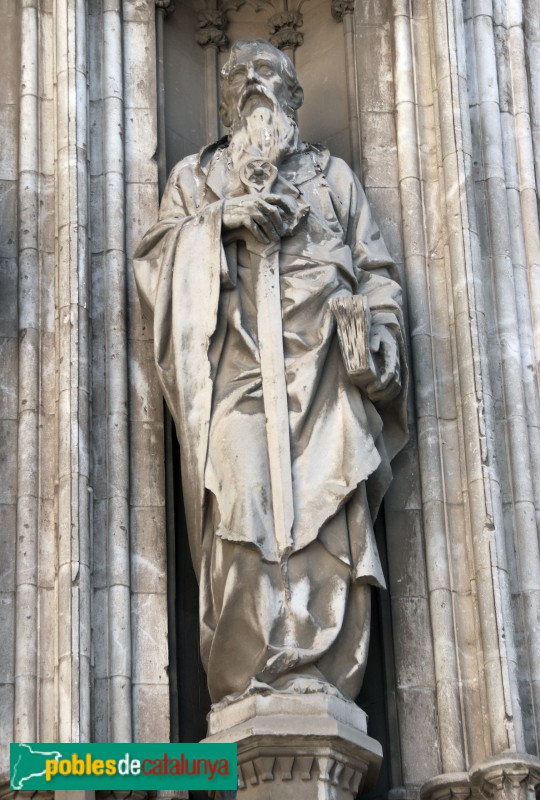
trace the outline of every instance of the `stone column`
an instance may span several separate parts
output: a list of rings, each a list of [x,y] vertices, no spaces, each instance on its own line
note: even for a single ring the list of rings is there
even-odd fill
[[[348,104],[352,168],[358,176],[362,178],[362,158],[361,141],[357,65],[355,46],[354,12],[356,0],[332,0],[331,8],[334,19],[343,23],[344,42],[346,65],[347,96]]]
[[[409,3],[397,0],[393,3],[396,58],[396,101],[403,240],[406,257],[405,281],[410,298],[411,340],[417,383],[421,390],[416,394],[418,434],[420,439],[419,452],[425,531],[427,585],[430,591],[430,606],[435,676],[437,684],[436,698],[443,762],[450,771],[464,769],[461,738],[456,647],[453,632],[453,611],[451,599],[451,579],[447,545],[446,517],[444,495],[444,465],[441,461],[438,434],[437,404],[438,378],[434,359],[444,354],[432,352],[430,324],[442,327],[442,320],[426,320],[431,296],[435,290],[429,283],[426,253],[426,232],[423,224],[421,168],[417,144],[418,139],[416,98],[424,95],[423,83],[425,72],[415,88],[415,53],[413,47]],[[450,416],[443,407],[442,414]]]
[[[20,65],[20,5],[13,0],[1,0],[0,5],[0,67],[3,77],[0,87],[0,126],[3,142],[0,152],[0,202],[2,206],[2,224],[0,228],[0,294],[2,298],[0,313],[0,458],[5,476],[0,485],[0,606],[0,640],[2,644],[0,654],[0,776],[7,771],[9,757],[7,743],[13,740],[15,677],[14,661],[15,645],[15,617],[17,598],[22,596],[16,577],[17,495],[17,445],[19,433],[18,385],[19,381],[18,353],[19,339],[17,297],[18,203],[19,95],[21,91]]]
[[[199,14],[199,28],[196,34],[196,41],[205,50],[205,72],[206,92],[205,96],[206,130],[208,142],[215,141],[219,138],[219,115],[218,56],[219,51],[225,49],[228,43],[225,33],[227,25],[227,18],[225,13],[218,9],[215,1],[207,0],[205,8]]]
[[[79,0],[6,0],[2,6],[6,23],[0,36],[10,76],[0,93],[0,120],[6,144],[0,159],[3,224],[0,240],[0,276],[10,315],[0,317],[1,368],[7,401],[2,396],[2,428],[13,462],[0,496],[2,516],[2,594],[0,676],[1,782],[6,781],[7,741],[129,740],[164,741],[169,737],[168,709],[162,399],[153,379],[153,344],[139,313],[128,257],[157,214],[155,35],[154,5],[109,0],[101,5]]]
[[[132,721],[134,741],[153,742],[168,741],[170,736],[169,659],[167,623],[167,588],[163,400],[155,375],[153,331],[142,317],[132,267],[133,252],[150,226],[156,220],[158,211],[158,172],[155,156],[157,144],[156,29],[155,11],[151,3],[134,3],[130,0],[122,0],[122,31],[124,106],[123,122],[125,132],[124,203],[126,224],[124,274],[124,286],[127,317],[124,321],[127,343],[127,391],[129,423],[129,550],[125,576],[129,576],[131,596],[131,634],[129,643],[132,666]],[[109,380],[114,380],[115,373],[111,368]]]
[[[521,4],[419,0],[413,4],[394,0],[395,81],[402,220],[415,393],[415,414],[418,424],[423,518],[437,708],[436,746],[440,754],[440,776],[423,787],[421,796],[470,793],[469,766],[493,754],[537,748],[535,697],[538,684],[538,626],[532,626],[537,615],[539,570],[535,518],[538,514],[538,389],[533,347],[535,270],[524,246],[538,235],[536,216],[530,209],[532,151],[528,99],[524,87]],[[422,755],[408,751],[404,741],[404,773],[418,765]]]
[[[88,741],[90,737],[90,525],[89,464],[89,265],[88,250],[88,138],[87,45],[86,4],[83,0],[57,0],[55,17],[57,102],[57,208],[58,408],[58,585],[59,741]]]
[[[21,91],[19,103],[19,293],[19,374],[17,491],[17,552],[14,560],[16,593],[15,624],[15,658],[14,737],[33,742],[37,731],[37,682],[38,546],[38,496],[39,450],[38,446],[39,384],[39,327],[38,242],[39,221],[38,198],[39,149],[38,130],[39,109],[38,88],[40,59],[38,49],[39,13],[36,2],[25,2],[21,10]]]
[[[150,375],[153,346],[151,334],[141,317],[129,260],[136,245],[157,214],[156,117],[155,10],[153,5],[110,0],[102,12],[90,14],[90,80],[92,143],[90,164],[92,193],[92,331],[93,335],[92,452],[93,526],[94,736],[97,741],[165,741],[169,735],[169,705],[167,673],[165,530],[164,512],[162,398]]]

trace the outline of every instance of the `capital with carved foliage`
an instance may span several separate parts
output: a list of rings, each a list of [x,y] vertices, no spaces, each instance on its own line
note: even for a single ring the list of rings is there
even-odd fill
[[[276,13],[269,19],[270,33],[269,37],[272,44],[280,49],[285,49],[289,48],[294,49],[303,44],[304,36],[302,32],[298,30],[303,24],[303,16],[297,9],[290,11],[285,11]]]
[[[209,9],[203,9],[198,16],[198,25],[199,29],[196,33],[196,41],[202,47],[214,47],[219,50],[227,49],[228,41],[225,31],[228,21],[225,13],[219,10]]]
[[[354,13],[355,5],[355,0],[332,0],[331,12],[333,17],[339,22],[341,22],[346,14],[350,14]]]
[[[155,4],[156,8],[162,9],[168,14],[172,13],[175,9],[174,5],[172,0],[155,0]]]

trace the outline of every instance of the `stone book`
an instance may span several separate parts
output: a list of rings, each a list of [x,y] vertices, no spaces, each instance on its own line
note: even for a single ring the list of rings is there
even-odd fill
[[[342,355],[349,377],[358,385],[362,386],[374,380],[377,376],[377,372],[369,346],[371,317],[367,298],[363,295],[350,295],[333,298],[330,302],[330,306],[336,320],[338,334]]]

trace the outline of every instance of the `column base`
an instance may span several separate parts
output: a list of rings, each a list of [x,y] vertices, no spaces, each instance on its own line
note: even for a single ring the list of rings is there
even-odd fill
[[[445,773],[437,776],[425,783],[420,789],[419,795],[421,800],[470,800],[473,796],[468,772],[460,772],[458,773]]]
[[[323,694],[289,696],[276,694],[268,695],[253,695],[209,714],[209,734],[205,742],[236,742],[238,746],[238,800],[354,800],[358,792],[372,788],[376,781],[382,759],[382,749],[379,742],[367,736],[366,714],[351,702]]]
[[[534,800],[540,786],[540,759],[532,755],[513,752],[505,752],[489,758],[480,763],[473,765],[468,772],[440,774],[426,783],[420,788],[420,800],[504,800]]]
[[[486,800],[535,800],[540,784],[540,758],[527,754],[508,752],[487,759],[481,763],[473,766],[469,772],[474,791]]]

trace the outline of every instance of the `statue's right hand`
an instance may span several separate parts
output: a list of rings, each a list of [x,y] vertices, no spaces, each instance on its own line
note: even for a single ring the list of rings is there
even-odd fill
[[[283,224],[280,212],[276,205],[267,202],[258,196],[249,194],[238,198],[231,198],[224,201],[222,220],[222,227],[231,231],[238,230],[238,238],[242,238],[241,228],[247,230],[259,241],[264,244],[268,244],[272,241],[278,241],[281,237]]]

